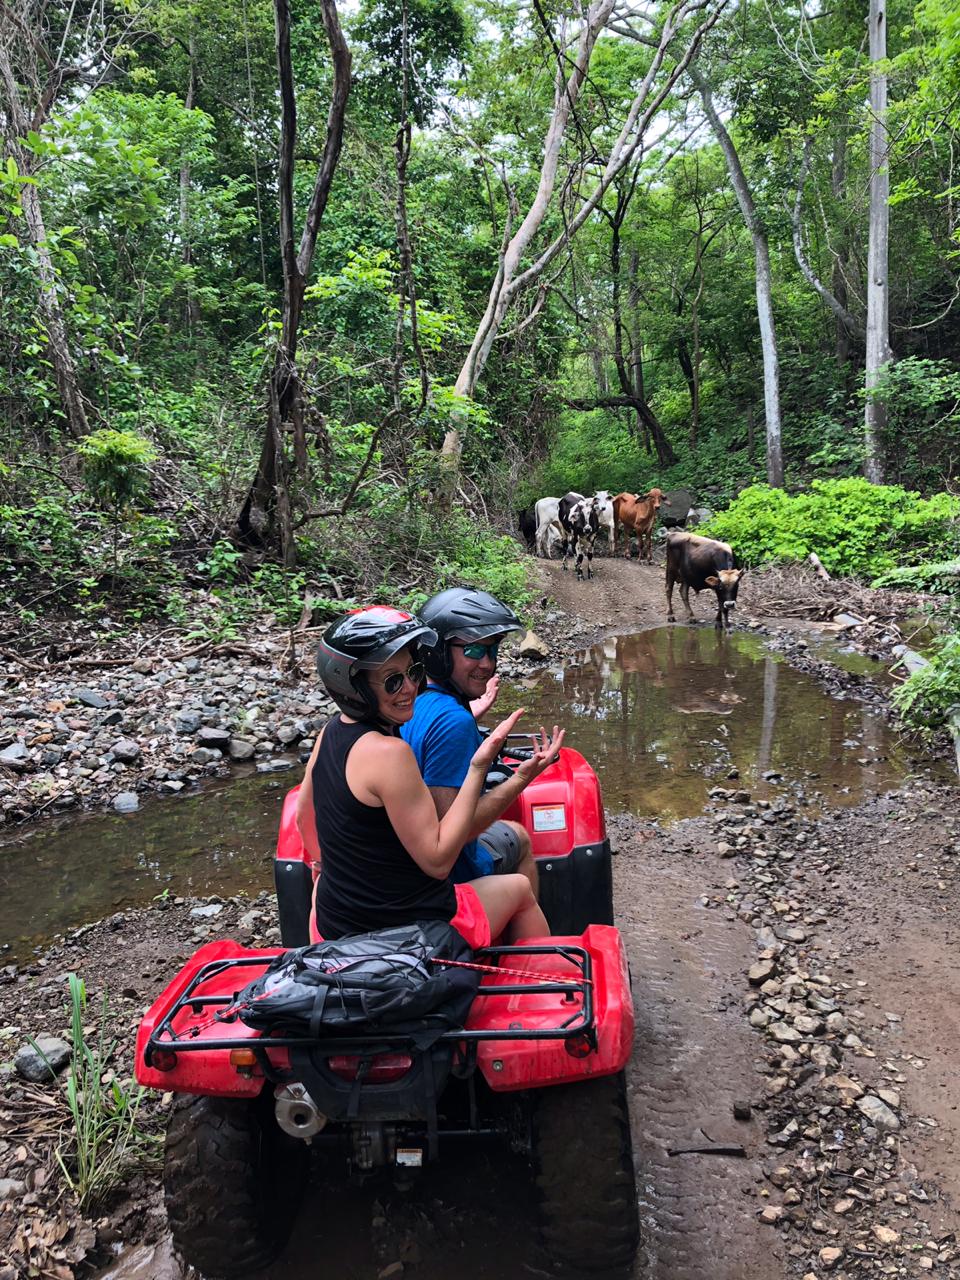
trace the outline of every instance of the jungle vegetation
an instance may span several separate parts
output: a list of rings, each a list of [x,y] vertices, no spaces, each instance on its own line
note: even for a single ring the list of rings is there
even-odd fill
[[[309,592],[320,612],[379,597],[416,602],[439,584],[468,578],[522,603],[527,577],[512,531],[515,509],[544,493],[682,487],[719,512],[739,495],[752,558],[791,556],[805,536],[761,533],[765,513],[789,512],[823,530],[817,511],[841,496],[844,528],[865,523],[832,557],[838,571],[871,575],[956,554],[954,491],[960,466],[960,184],[960,13],[952,0],[773,3],[769,0],[496,4],[480,0],[239,0],[0,0],[0,578],[23,626],[61,609],[135,622],[152,617],[214,635],[232,633],[259,609],[293,621]]]

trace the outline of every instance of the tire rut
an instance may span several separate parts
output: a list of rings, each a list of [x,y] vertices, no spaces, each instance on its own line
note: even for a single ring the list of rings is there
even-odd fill
[[[755,1038],[744,1024],[736,993],[751,959],[751,942],[741,927],[699,907],[690,879],[668,867],[643,865],[643,859],[626,855],[617,860],[619,917],[633,973],[637,1034],[628,1081],[643,1240],[634,1276],[652,1280],[748,1280],[780,1280],[787,1272],[756,1219],[755,1185],[761,1176],[756,1152],[762,1149],[763,1135],[757,1123],[734,1120],[733,1101],[753,1095]],[[743,1143],[748,1159],[710,1155],[669,1155],[670,1148],[706,1145],[704,1133],[715,1143]]]

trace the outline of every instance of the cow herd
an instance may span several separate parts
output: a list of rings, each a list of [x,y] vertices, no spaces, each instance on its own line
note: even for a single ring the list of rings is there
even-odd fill
[[[519,530],[530,551],[549,560],[556,545],[560,548],[565,571],[569,555],[573,555],[578,580],[583,580],[583,559],[587,561],[586,578],[593,578],[592,564],[596,540],[605,533],[610,554],[615,556],[620,533],[623,537],[624,556],[630,557],[631,535],[636,534],[638,560],[653,564],[653,537],[659,508],[672,505],[660,488],[651,488],[646,495],[623,493],[613,496],[602,490],[590,497],[571,491],[561,498],[544,497],[518,515]],[[666,588],[668,621],[674,621],[672,594],[677,585],[689,620],[694,618],[688,594],[710,588],[717,597],[716,627],[729,628],[744,568],[736,568],[732,548],[726,543],[673,528],[666,535]]]

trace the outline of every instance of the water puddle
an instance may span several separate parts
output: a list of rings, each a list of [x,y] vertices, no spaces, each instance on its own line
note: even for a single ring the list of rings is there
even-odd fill
[[[858,701],[831,698],[812,677],[796,671],[765,648],[761,638],[743,631],[724,636],[709,628],[674,627],[655,629],[609,640],[576,655],[566,667],[538,675],[504,695],[505,706],[527,705],[530,721],[568,725],[568,738],[593,764],[601,778],[607,810],[674,820],[699,814],[711,788],[732,777],[760,798],[786,783],[801,787],[809,800],[826,804],[851,804],[896,785],[911,769],[898,738],[882,719]]]
[[[710,628],[671,627],[613,639],[578,654],[565,667],[505,685],[500,699],[504,712],[522,703],[528,708],[527,725],[558,722],[568,728],[568,739],[598,770],[608,811],[674,820],[700,813],[710,788],[734,777],[759,798],[785,784],[802,789],[813,803],[849,804],[898,784],[911,767],[894,734],[862,703],[831,698],[812,678],[796,672],[765,649],[759,637],[740,631],[724,637]],[[134,815],[92,815],[48,821],[0,847],[0,933],[15,958],[50,936],[163,894],[228,895],[272,886],[271,860],[282,797],[299,776],[293,771],[279,778],[252,774],[211,785],[192,795],[153,801]]]

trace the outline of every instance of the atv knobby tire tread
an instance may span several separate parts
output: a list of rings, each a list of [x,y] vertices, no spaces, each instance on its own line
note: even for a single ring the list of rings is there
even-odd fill
[[[168,1123],[164,1164],[164,1188],[167,1212],[175,1247],[186,1260],[206,1277],[236,1278],[261,1269],[274,1259],[285,1244],[297,1212],[306,1175],[308,1152],[305,1144],[284,1134],[278,1127],[267,1099],[239,1100],[214,1097],[187,1097],[178,1101]]]
[[[537,1096],[534,1112],[533,1149],[540,1213],[541,1242],[551,1261],[568,1272],[618,1274],[630,1267],[639,1243],[639,1219],[624,1075],[609,1076],[545,1089]]]

